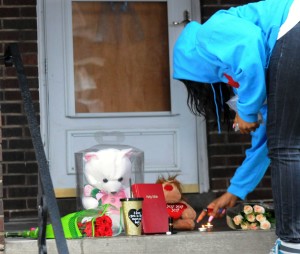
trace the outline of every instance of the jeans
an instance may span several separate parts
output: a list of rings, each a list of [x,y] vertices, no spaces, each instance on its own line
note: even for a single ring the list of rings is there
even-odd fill
[[[277,42],[274,48],[267,74],[268,117],[267,122],[267,131],[269,155],[271,161],[270,170],[271,168],[272,185],[276,222],[276,234],[282,240],[288,242],[300,243],[300,105],[300,23],[299,23]]]

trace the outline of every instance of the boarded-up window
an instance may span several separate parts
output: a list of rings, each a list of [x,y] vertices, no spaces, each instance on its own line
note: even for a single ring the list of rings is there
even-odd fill
[[[74,59],[75,101],[76,113],[126,112],[143,112],[170,111],[170,84],[169,61],[167,6],[166,2],[107,2],[72,2],[72,12]]]

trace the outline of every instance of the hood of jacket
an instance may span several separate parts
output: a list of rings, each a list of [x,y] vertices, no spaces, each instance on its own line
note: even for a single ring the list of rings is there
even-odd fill
[[[173,62],[173,77],[176,79],[183,79],[201,82],[210,83],[219,82],[218,75],[219,70],[216,57],[210,54],[205,51],[205,45],[201,43],[200,39],[204,40],[206,35],[204,29],[202,29],[202,25],[197,22],[192,21],[185,27],[177,41],[174,47]]]

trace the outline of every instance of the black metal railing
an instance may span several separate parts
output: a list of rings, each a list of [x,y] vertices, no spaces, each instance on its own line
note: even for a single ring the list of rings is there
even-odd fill
[[[69,253],[61,222],[61,218],[55,196],[47,159],[45,153],[43,144],[37,119],[28,85],[27,78],[24,71],[24,68],[18,45],[16,43],[8,44],[4,55],[2,58],[6,67],[13,66],[16,68],[19,85],[24,107],[28,122],[39,170],[38,206],[39,231],[38,246],[39,254],[47,254],[46,237],[46,227],[48,214],[53,227],[58,254],[67,254]]]

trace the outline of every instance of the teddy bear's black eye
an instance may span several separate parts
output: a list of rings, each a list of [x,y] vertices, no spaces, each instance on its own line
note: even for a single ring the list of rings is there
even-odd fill
[[[123,177],[121,177],[117,180],[120,182],[124,181],[123,180]]]
[[[105,183],[109,182],[108,181],[108,179],[104,178],[103,181]]]

